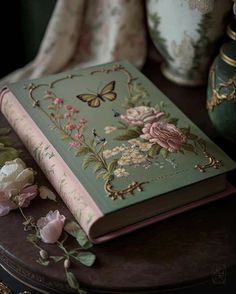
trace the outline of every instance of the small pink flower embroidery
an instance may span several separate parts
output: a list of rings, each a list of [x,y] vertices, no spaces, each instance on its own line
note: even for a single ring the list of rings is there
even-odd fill
[[[58,210],[54,210],[56,211],[49,211],[49,212],[45,217],[41,217],[37,222],[37,226],[39,229],[41,238],[44,243],[48,243],[52,244],[54,243],[60,238],[64,224],[65,220],[65,216],[60,214]]]
[[[79,123],[83,125],[87,123],[87,119],[83,117],[81,119],[80,117]]]
[[[55,98],[53,102],[55,103],[53,104],[62,105],[64,102],[64,100],[60,98]]]
[[[66,130],[71,130],[76,129],[76,125],[71,123],[70,123],[65,126]]]
[[[71,113],[67,112],[65,113],[63,114],[65,115],[63,115],[65,119],[67,119],[71,117]]]
[[[83,137],[84,136],[80,133],[78,133],[73,136],[77,139],[82,139]]]
[[[73,141],[69,143],[70,150],[72,148],[74,148],[75,149],[80,147],[81,143],[80,145],[80,142],[76,141]]]
[[[79,113],[80,111],[80,109],[74,107],[74,106],[67,104],[66,106],[65,104],[65,109],[71,112],[75,113]]]

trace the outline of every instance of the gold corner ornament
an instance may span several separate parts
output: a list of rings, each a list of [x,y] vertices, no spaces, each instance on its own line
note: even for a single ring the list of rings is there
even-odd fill
[[[12,292],[6,285],[1,282],[0,283],[0,294],[12,294]]]
[[[126,194],[131,194],[131,196],[134,192],[136,190],[140,192],[143,191],[142,185],[147,183],[149,182],[144,182],[140,183],[135,181],[128,185],[125,189],[121,190],[117,190],[113,189],[113,185],[111,184],[110,180],[109,180],[105,182],[104,188],[107,193],[107,197],[108,197],[112,200],[120,199],[124,199]]]
[[[220,104],[224,101],[236,101],[236,74],[232,77],[225,81],[219,84],[219,85],[218,89],[215,84],[215,76],[216,66],[213,66],[210,71],[210,77],[212,85],[212,94],[211,98],[207,101],[207,109],[211,111],[215,108],[214,107]]]
[[[204,152],[203,150],[204,155],[208,160],[209,161],[205,164],[196,164],[195,167],[197,169],[201,172],[205,172],[206,170],[206,169],[210,168],[214,167],[213,168],[217,169],[221,166],[223,165],[221,161],[216,159],[215,157],[211,155],[205,150]]]

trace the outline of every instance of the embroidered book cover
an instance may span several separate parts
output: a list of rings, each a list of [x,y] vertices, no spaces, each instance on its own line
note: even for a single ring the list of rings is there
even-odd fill
[[[140,72],[125,60],[86,69],[72,71],[29,81],[23,81],[12,84],[2,91],[1,102],[1,110],[14,128],[75,217],[90,237],[95,239],[107,234],[122,234],[122,228],[126,227],[135,228],[135,224],[204,198],[214,193],[223,191],[226,185],[225,173],[235,168],[235,163],[194,124],[154,85]]]

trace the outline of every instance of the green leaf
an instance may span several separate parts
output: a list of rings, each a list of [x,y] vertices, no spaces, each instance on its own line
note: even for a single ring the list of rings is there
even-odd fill
[[[89,147],[85,146],[82,146],[77,150],[76,155],[76,156],[87,155],[91,151]]]
[[[112,178],[112,174],[109,172],[107,172],[102,176],[105,181],[110,180]]]
[[[186,143],[185,143],[182,147],[184,150],[192,152],[196,154],[196,152],[193,145]]]
[[[117,137],[114,139],[121,141],[127,141],[131,139],[136,138],[140,136],[140,132],[136,131],[138,130],[131,129],[129,130],[127,130],[124,134]]]
[[[0,166],[3,166],[4,165],[6,161],[10,161],[18,157],[19,157],[19,151],[18,151],[15,149],[11,147],[1,147],[0,150]]]
[[[76,238],[76,239],[80,246],[86,249],[92,247],[92,244],[88,239],[85,233],[84,232],[76,222],[72,221],[72,222],[67,223],[64,228],[65,231],[69,234]]]
[[[96,173],[103,169],[104,169],[104,165],[100,162],[97,162],[95,165],[94,169],[94,173]]]
[[[58,262],[64,259],[64,256],[50,256],[48,257],[52,259],[56,262]]]
[[[103,178],[104,175],[108,173],[106,172],[108,171],[104,170],[100,172],[99,172],[96,177],[97,179],[102,178]]]
[[[109,173],[114,173],[112,172],[116,169],[118,160],[116,159],[112,161],[108,164],[108,169]]]
[[[148,156],[153,157],[154,157],[160,153],[161,147],[160,145],[156,144],[152,145],[152,146],[148,151]]]
[[[179,119],[177,118],[170,118],[168,121],[168,123],[172,124],[177,125]]]
[[[79,287],[79,284],[75,276],[72,272],[66,271],[66,275],[67,281],[69,285],[72,289],[77,289],[78,291]]]
[[[67,141],[71,140],[70,136],[63,134],[61,137],[62,140]]]
[[[0,128],[0,136],[4,136],[9,134],[11,131],[11,129],[9,128]]]
[[[84,265],[89,267],[93,265],[95,261],[96,257],[93,253],[89,252],[81,252],[76,255],[73,255],[74,258],[78,261]]]
[[[82,165],[84,169],[88,168],[89,165],[93,163],[98,161],[96,157],[92,154],[90,155],[86,158],[84,159],[83,164],[84,165]]]
[[[198,139],[198,136],[194,134],[190,133],[188,133],[187,136],[187,138],[191,140],[195,140]]]
[[[164,158],[167,158],[169,154],[169,151],[167,149],[163,148],[161,148],[160,153]]]
[[[188,128],[180,128],[181,132],[185,135],[187,136],[190,132],[190,127],[186,127]]]
[[[206,145],[206,143],[204,139],[201,138],[196,141],[203,147],[207,146]]]

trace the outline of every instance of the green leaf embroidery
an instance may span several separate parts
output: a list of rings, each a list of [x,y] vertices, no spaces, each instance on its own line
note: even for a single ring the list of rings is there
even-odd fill
[[[180,128],[181,132],[185,135],[187,136],[190,132],[190,127],[186,127],[188,128]]]
[[[104,169],[104,167],[103,163],[99,162],[98,161],[95,165],[94,169],[94,173],[96,173],[103,169]]]
[[[190,144],[186,143],[181,147],[184,149],[184,150],[192,152],[196,154],[197,154],[195,148],[194,150],[194,146]]]
[[[114,139],[121,141],[125,141],[136,138],[140,136],[140,132],[138,130],[130,129],[131,130],[127,130],[124,134],[117,137]]]
[[[152,157],[152,158],[159,154],[161,149],[161,146],[157,144],[156,144],[152,145],[152,146],[148,151],[148,156]]]
[[[197,140],[198,144],[203,148],[207,147],[206,146],[206,143],[204,139],[201,138]]]
[[[191,140],[195,140],[198,139],[198,136],[192,133],[188,133],[187,136],[187,138]]]
[[[84,169],[88,168],[89,165],[93,163],[98,161],[95,155],[92,154],[90,155],[86,158],[84,159],[83,164],[84,165],[82,165]]]
[[[102,171],[98,173],[96,177],[97,179],[102,178],[103,178],[104,175],[108,173],[107,172],[106,170],[102,170]]]
[[[176,126],[178,122],[178,118],[170,118],[168,121],[169,124],[174,124]]]
[[[114,173],[112,172],[116,169],[118,160],[116,159],[112,161],[108,164],[108,172],[110,173]]]
[[[76,152],[76,156],[85,155],[87,155],[91,151],[89,147],[85,146],[81,146]]]
[[[160,153],[164,158],[167,158],[170,152],[166,149],[165,148],[161,148]]]

